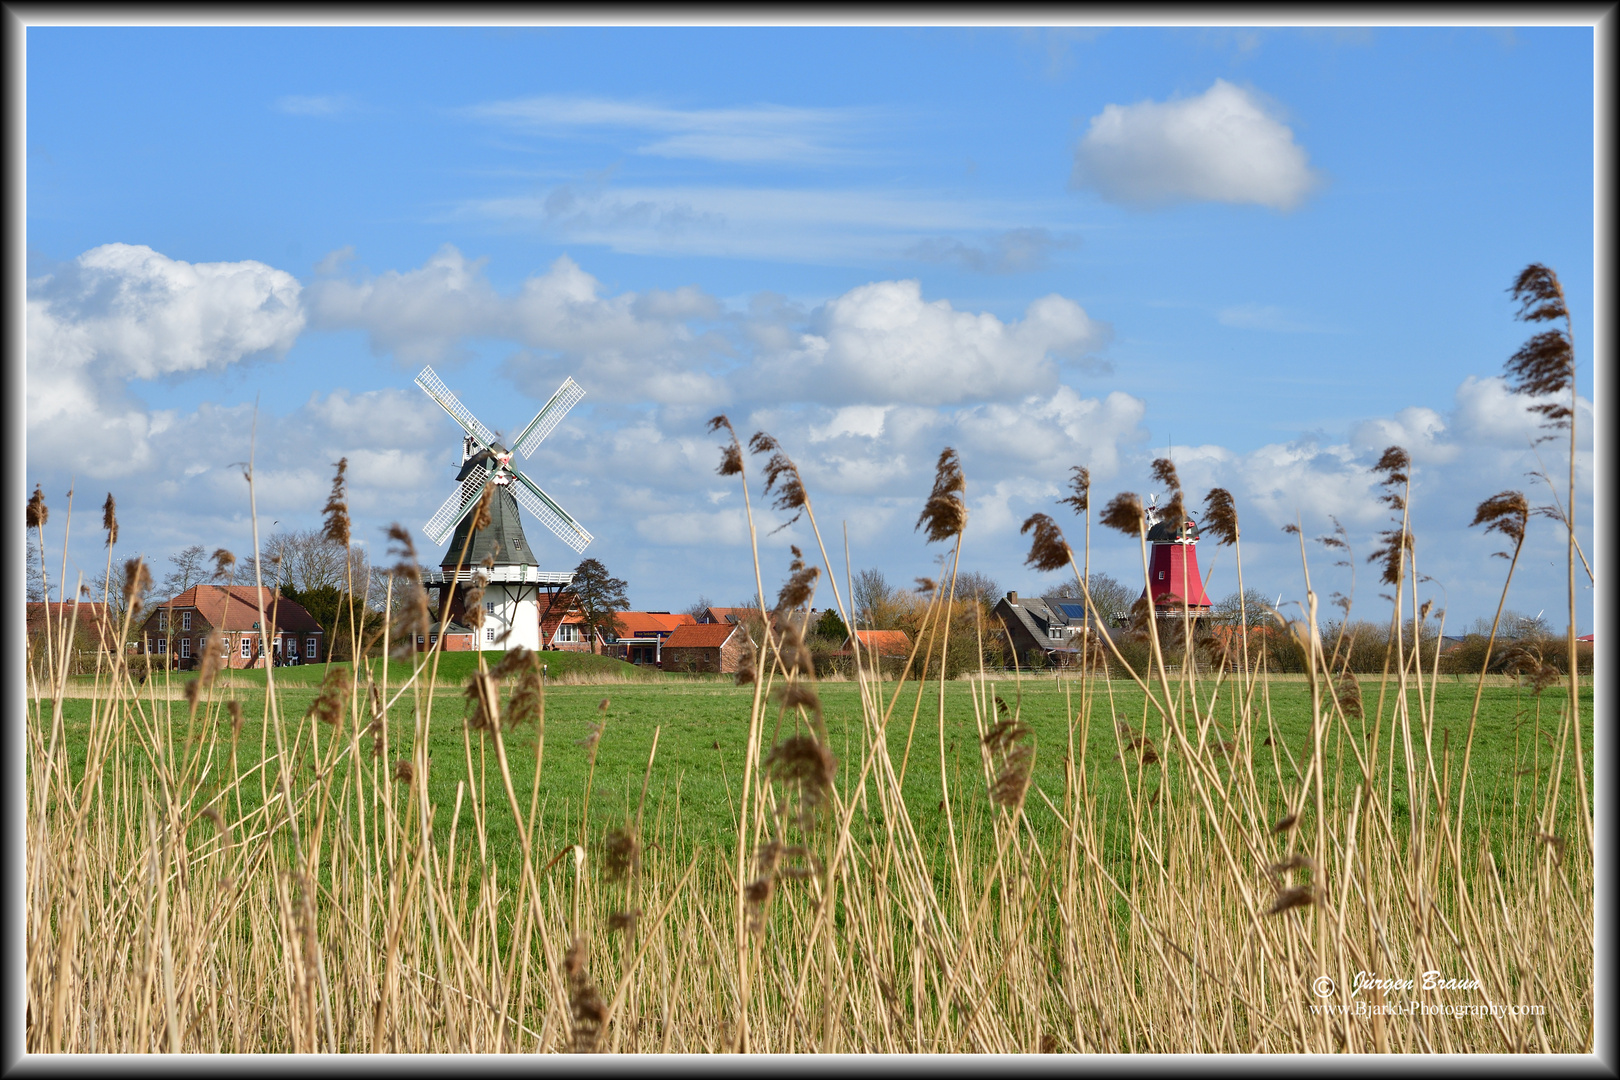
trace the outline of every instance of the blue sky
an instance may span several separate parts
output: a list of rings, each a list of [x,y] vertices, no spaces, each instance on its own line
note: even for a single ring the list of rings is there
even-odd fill
[[[284,526],[315,524],[337,457],[349,456],[357,536],[377,544],[391,520],[419,528],[449,492],[459,449],[456,428],[411,382],[429,362],[487,425],[512,432],[571,373],[588,395],[529,463],[529,472],[598,537],[588,551],[629,582],[634,605],[679,610],[701,595],[728,604],[753,591],[738,490],[713,473],[718,454],[703,421],[724,410],[743,433],[769,429],[800,465],[830,542],[847,520],[852,561],[907,583],[938,557],[912,529],[942,445],[961,451],[972,513],[962,563],[1026,593],[1056,582],[1024,569],[1020,522],[1053,506],[1071,465],[1089,466],[1099,502],[1119,490],[1151,491],[1147,464],[1168,449],[1195,504],[1212,485],[1232,489],[1245,530],[1245,581],[1300,600],[1298,553],[1279,529],[1298,515],[1309,536],[1343,523],[1358,554],[1357,614],[1385,617],[1365,555],[1385,522],[1367,467],[1390,442],[1412,451],[1418,561],[1454,629],[1493,611],[1504,565],[1468,521],[1481,498],[1533,484],[1535,421],[1501,386],[1502,363],[1527,335],[1504,290],[1529,261],[1557,269],[1573,309],[1583,398],[1590,399],[1594,248],[1593,35],[1589,28],[645,28],[31,28],[27,31],[28,478],[58,504],[67,487],[118,496],[125,547],[157,563],[189,543],[251,549],[242,461],[257,400],[260,516]],[[1552,522],[1538,519],[1509,606],[1561,616],[1563,549]],[[1093,567],[1139,578],[1135,543],[1094,530]],[[803,523],[764,540],[766,588],[780,580]],[[1591,521],[1590,407],[1581,415],[1582,520]],[[559,570],[577,558],[531,520],[530,541]],[[1317,591],[1350,590],[1349,575],[1319,557]],[[84,527],[72,558],[93,573],[103,555]],[[1217,596],[1236,586],[1224,549],[1209,588]],[[1539,447],[1555,476],[1568,444]]]

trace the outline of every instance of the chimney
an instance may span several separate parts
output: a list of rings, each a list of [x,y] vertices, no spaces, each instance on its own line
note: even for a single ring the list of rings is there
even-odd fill
[[[1014,591],[1009,591],[1006,595],[1007,602],[1011,605],[1018,606],[1018,594]]]

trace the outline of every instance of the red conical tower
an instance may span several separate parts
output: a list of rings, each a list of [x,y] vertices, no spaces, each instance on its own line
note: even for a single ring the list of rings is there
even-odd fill
[[[1154,511],[1149,510],[1151,525],[1147,537],[1150,547],[1148,573],[1151,598],[1156,613],[1179,611],[1181,601],[1185,602],[1190,613],[1195,615],[1209,611],[1211,603],[1204,589],[1196,557],[1196,548],[1199,532],[1196,522],[1188,516],[1177,522],[1159,518]]]

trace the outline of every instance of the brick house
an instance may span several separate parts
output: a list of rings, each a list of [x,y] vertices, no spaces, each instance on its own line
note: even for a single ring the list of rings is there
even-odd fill
[[[223,649],[224,665],[235,669],[264,667],[267,655],[276,665],[323,662],[327,655],[323,631],[317,621],[300,605],[268,587],[198,585],[155,607],[142,625],[140,635],[141,650],[179,670],[196,669],[207,646],[213,642]],[[261,627],[259,609],[261,596],[268,624]]]
[[[1087,622],[1084,604],[1079,601],[1057,598],[1049,600],[1029,597],[1020,598],[1016,592],[1010,592],[996,605],[994,613],[1002,622],[1019,664],[1047,663],[1057,666],[1067,666],[1077,661]],[[1039,662],[1030,659],[1035,652],[1041,654]]]
[[[674,631],[682,625],[694,625],[697,621],[688,613],[625,611],[618,614],[620,633],[604,635],[604,653],[635,665],[660,665],[662,646]]]
[[[759,614],[759,609],[752,607],[720,607],[710,606],[704,610],[703,614],[695,620],[699,623],[727,623],[738,624],[746,622],[751,615],[757,618]]]
[[[477,634],[472,628],[451,621],[446,623],[442,631],[443,651],[474,651],[477,647]],[[417,634],[415,644],[417,653],[437,647],[441,639],[441,630],[435,621],[426,634]]]
[[[119,640],[121,626],[117,623],[116,613],[109,614],[106,603],[80,600],[77,604],[70,602],[26,602],[26,633],[30,651],[34,657],[42,657],[48,642],[60,650],[62,642],[55,635],[71,631],[75,639],[69,648],[69,663],[74,670],[87,665],[94,668],[96,653],[115,654],[120,651]]]
[[[662,670],[674,672],[735,674],[747,652],[746,629],[737,623],[711,622],[707,623],[688,623],[676,627],[662,645]]]

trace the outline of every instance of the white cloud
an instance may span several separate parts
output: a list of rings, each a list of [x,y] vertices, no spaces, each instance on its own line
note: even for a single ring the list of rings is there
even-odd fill
[[[957,311],[947,300],[924,302],[919,281],[879,281],[850,290],[812,313],[810,332],[799,335],[792,347],[760,359],[742,380],[755,395],[789,400],[883,404],[949,405],[1053,392],[1058,387],[1058,360],[1079,360],[1107,339],[1107,328],[1091,319],[1077,303],[1055,294],[1031,302],[1023,319],[1005,323],[992,314]]]
[[[840,145],[875,119],[871,110],[794,107],[771,105],[709,109],[680,109],[648,103],[577,97],[541,96],[476,105],[464,111],[469,116],[557,136],[581,130],[617,129],[651,134],[653,139],[637,147],[637,153],[674,158],[693,158],[736,164],[826,163],[852,157],[850,148]]]
[[[127,382],[220,369],[254,356],[284,354],[305,326],[298,282],[292,275],[255,261],[195,264],[171,259],[144,246],[111,243],[86,252],[72,262],[28,283],[26,339],[27,419],[30,453],[65,453],[91,476],[118,476],[138,470],[150,461],[151,441],[173,422],[172,413],[151,413],[127,397]]]
[[[1234,328],[1286,333],[1313,332],[1327,332],[1326,328],[1298,320],[1283,309],[1276,306],[1250,303],[1223,308],[1216,313],[1217,320],[1221,325]]]
[[[347,280],[318,280],[307,289],[313,325],[323,329],[363,328],[377,353],[391,352],[410,365],[456,356],[469,338],[512,340],[527,348],[507,361],[507,370],[525,391],[544,398],[566,374],[574,374],[598,400],[717,401],[724,389],[700,366],[721,344],[695,331],[688,323],[719,318],[719,303],[695,287],[604,296],[599,282],[565,255],[554,261],[545,273],[529,277],[514,296],[498,294],[483,272],[483,260],[470,260],[448,243],[418,269]]]
[[[1295,143],[1292,132],[1257,95],[1219,79],[1201,96],[1164,102],[1146,101],[1126,106],[1110,104],[1094,117],[1076,152],[1074,183],[1095,189],[1108,200],[1146,207],[1184,201],[1253,203],[1284,211],[1296,207],[1320,182],[1320,176],[1310,169],[1304,149]]]

